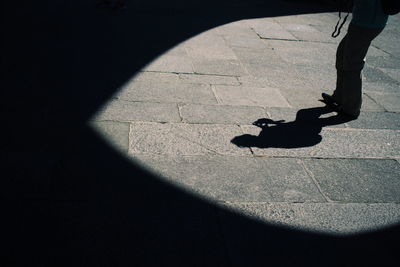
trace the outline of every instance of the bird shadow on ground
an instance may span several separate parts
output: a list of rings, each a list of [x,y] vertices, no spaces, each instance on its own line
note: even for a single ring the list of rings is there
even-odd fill
[[[323,127],[346,123],[352,119],[338,114],[328,117],[320,118],[320,116],[332,112],[332,108],[326,106],[324,107],[318,107],[299,110],[296,115],[296,119],[290,122],[286,122],[283,120],[275,121],[267,118],[263,118],[256,121],[252,124],[262,129],[258,136],[247,134],[233,138],[231,142],[240,147],[276,148],[297,148],[314,146],[321,142],[322,138],[320,134]]]

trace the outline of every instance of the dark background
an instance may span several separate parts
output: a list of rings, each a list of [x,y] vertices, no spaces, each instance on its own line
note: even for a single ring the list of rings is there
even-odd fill
[[[289,230],[262,223],[222,209],[163,182],[140,167],[122,157],[88,126],[86,121],[103,105],[116,89],[145,65],[168,49],[193,36],[219,25],[243,19],[331,11],[337,10],[337,6],[318,4],[322,1],[245,0],[164,1],[158,0],[128,1],[128,9],[120,14],[97,9],[94,0],[78,1],[57,0],[49,1],[1,1],[1,96],[0,112],[2,137],[0,141],[1,176],[0,180],[1,220],[1,266],[261,266],[396,266],[399,259],[397,245],[400,235],[398,226],[372,233],[342,238]],[[221,218],[230,222],[228,229],[221,228]]]

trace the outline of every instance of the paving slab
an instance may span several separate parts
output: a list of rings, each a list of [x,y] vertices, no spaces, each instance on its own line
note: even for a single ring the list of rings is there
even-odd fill
[[[129,123],[124,122],[108,121],[91,121],[89,125],[95,129],[113,146],[119,151],[125,154],[128,152],[129,142],[129,127],[130,129]]]
[[[314,88],[312,89],[317,89],[323,92],[327,92],[329,90],[335,89],[336,83],[336,71],[333,59],[329,63],[322,65],[316,65],[310,64],[298,66],[293,66],[293,68],[298,74],[301,77],[305,80],[307,86]]]
[[[374,46],[373,43],[372,43],[368,51],[366,58],[366,62],[369,62],[369,58],[371,57],[380,58],[386,58],[391,55],[390,54],[382,50],[377,47]]]
[[[212,45],[221,46],[225,46],[226,44],[223,38],[218,33],[217,27],[212,29],[208,30],[200,33],[193,37],[183,42],[181,45],[186,48],[191,47],[197,47],[205,45],[205,46]]]
[[[215,89],[216,96],[221,102],[222,104],[229,105],[259,106],[278,107],[289,107],[289,104],[280,93],[278,89],[270,87],[257,87],[235,86],[230,86],[217,85],[213,86],[214,91]]]
[[[250,69],[253,74],[261,76],[260,77],[248,76],[238,77],[239,81],[243,86],[258,87],[269,87],[278,88],[283,97],[287,100],[291,107],[299,108],[310,107],[308,106],[318,105],[318,99],[321,98],[321,92],[320,87],[316,88],[311,82],[304,79],[295,68],[286,66],[270,66],[248,65],[247,67]]]
[[[116,96],[120,100],[148,102],[164,102],[177,103],[181,102],[190,103],[216,104],[217,102],[213,93],[209,85],[199,84],[175,83],[162,83],[134,82],[123,88],[121,90]]]
[[[154,172],[171,182],[178,184],[207,198],[213,201],[224,201],[232,202],[253,201],[258,202],[262,201],[275,202],[285,201],[290,202],[324,202],[325,200],[312,180],[303,168],[299,160],[295,159],[258,158],[246,157],[208,156],[186,156],[175,157],[160,155],[139,155],[133,154],[134,159],[143,163]]]
[[[287,62],[293,64],[310,65],[319,65],[334,64],[336,52],[337,44],[323,43],[313,42],[291,41],[266,40],[267,43],[274,48],[279,55],[283,59]]]
[[[193,73],[193,67],[190,58],[187,56],[182,56],[170,55],[166,54],[168,55],[163,55],[147,65],[143,70],[144,71],[156,71],[161,72],[182,73]]]
[[[188,104],[180,107],[180,112],[183,122],[192,123],[198,123],[221,124],[251,124],[258,119],[266,117],[265,109],[261,107],[243,106],[212,105],[204,105]]]
[[[350,234],[376,230],[399,222],[400,111],[398,105],[400,99],[398,43],[397,28],[390,25],[370,48],[363,76],[363,111],[357,120],[321,128],[311,123],[295,124],[296,113],[301,110],[325,106],[319,101],[322,92],[332,93],[336,82],[335,57],[337,45],[344,36],[345,30],[339,38],[330,38],[338,18],[336,13],[328,13],[268,18],[249,19],[226,24],[199,34],[167,51],[134,76],[96,116],[93,123],[119,150],[142,163],[163,179],[180,186],[201,197],[255,219],[287,229],[335,234]],[[262,138],[258,137],[261,129],[251,123],[266,118],[285,121],[289,126],[272,126],[264,129]],[[224,234],[232,234],[228,219],[221,216],[221,226]],[[245,146],[239,147],[234,141],[243,136],[247,137]],[[225,236],[228,250],[232,248],[228,236]],[[319,117],[324,118],[337,114],[330,112]]]
[[[309,85],[300,83],[296,85],[292,85],[292,87],[287,87],[283,86],[279,88],[282,95],[283,95],[293,109],[294,108],[301,109],[305,107],[320,106],[321,102],[318,100],[323,98],[321,96],[321,91],[319,88],[315,88],[313,85]]]
[[[391,112],[400,112],[400,95],[399,93],[393,94],[380,93],[372,92],[367,92],[366,94],[370,97],[376,102],[378,103],[388,111]]]
[[[243,64],[257,65],[261,65],[261,66],[265,65],[266,69],[272,65],[279,64],[281,65],[285,63],[282,59],[276,52],[273,47],[267,47],[267,43],[263,43],[264,47],[263,49],[255,49],[244,47],[236,47],[232,48],[235,53],[240,60]]]
[[[374,45],[379,48],[385,51],[398,58],[400,58],[400,49],[398,45],[399,42],[400,44],[400,39],[398,30],[394,30],[387,28],[389,29],[384,29],[384,30],[374,41]]]
[[[312,173],[323,193],[331,200],[336,201],[350,203],[400,203],[400,165],[396,160],[374,159],[304,159],[303,161],[308,170]]]
[[[178,44],[178,45],[170,49],[163,54],[168,54],[170,56],[178,56],[185,57],[187,56],[187,52],[184,46],[180,44]]]
[[[273,18],[273,20],[277,22],[282,24],[287,23],[297,23],[307,25],[317,26],[321,26],[324,28],[330,28],[335,25],[336,25],[338,17],[338,13],[321,13],[317,16],[314,14],[306,14],[287,16],[282,16]]]
[[[373,130],[351,129],[325,128],[321,129],[315,126],[306,127],[302,126],[290,125],[286,127],[272,128],[263,131],[260,138],[261,128],[254,126],[242,126],[244,133],[252,136],[241,140],[248,146],[251,146],[255,155],[262,156],[297,157],[339,158],[391,158],[400,156],[400,132],[391,130]]]
[[[261,38],[270,39],[291,40],[296,40],[296,38],[288,31],[284,28],[278,23],[271,20],[260,18],[262,19],[257,19],[247,20],[246,22],[260,37]]]
[[[252,38],[256,37],[259,38],[257,34],[247,25],[246,20],[238,20],[240,21],[236,21],[221,25],[215,28],[214,29],[217,35],[219,35],[223,37],[228,36],[233,36],[237,35],[242,36],[249,36],[247,37]]]
[[[362,104],[361,111],[370,111],[385,112],[386,110],[384,106],[380,103],[375,100],[376,99],[371,98],[369,94],[367,93],[363,93],[362,96]]]
[[[174,83],[179,82],[179,78],[178,74],[170,73],[156,72],[152,72],[140,71],[124,86],[126,86],[131,83],[139,82],[158,83]]]
[[[105,104],[105,105],[101,111],[97,114],[94,120],[100,120],[123,121],[127,122],[136,121],[167,122],[180,122],[181,120],[179,113],[177,104],[173,103],[162,103],[140,102],[133,102],[121,100],[112,100]]]
[[[229,76],[242,76],[248,74],[247,70],[243,67],[240,61],[235,59],[222,59],[218,60],[214,59],[204,59],[194,58],[192,60],[195,73],[200,74],[222,75]]]
[[[382,71],[386,74],[391,78],[397,81],[398,83],[399,88],[400,86],[400,69],[394,69],[384,68],[380,68],[378,69]]]
[[[307,24],[293,23],[279,23],[283,28],[289,31],[296,32],[314,33],[319,32],[316,28]]]
[[[297,71],[290,64],[286,63],[277,64],[275,63],[267,65],[253,64],[249,64],[243,63],[248,72],[249,76],[242,78],[244,79],[239,78],[240,81],[247,84],[259,83],[263,81],[269,86],[276,88],[286,88],[284,89],[293,88],[307,86],[307,84],[303,77],[301,77]]]
[[[400,67],[400,59],[392,56],[391,55],[381,56],[374,56],[368,55],[366,61],[366,65],[369,66],[376,68],[384,68],[399,69]]]
[[[190,57],[190,58],[195,59],[224,60],[237,60],[237,58],[235,54],[230,47],[224,44],[225,45],[217,45],[210,43],[211,44],[196,45],[190,46],[186,48],[187,52]]]
[[[238,81],[237,77],[233,76],[210,75],[201,74],[179,74],[179,78],[184,82],[191,83],[210,84],[219,85],[240,85],[239,81]]]
[[[388,112],[361,112],[361,113],[357,120],[350,121],[347,124],[349,128],[362,129],[383,129],[400,130],[400,113]]]
[[[140,153],[151,154],[189,155],[223,154],[224,155],[251,155],[250,149],[245,148],[239,148],[229,142],[233,137],[242,134],[241,130],[238,126],[230,125],[189,124],[181,123],[141,123],[132,123],[130,129],[129,154],[136,154]]]
[[[288,77],[294,77],[293,80],[289,79],[285,82],[283,77],[285,68],[279,68],[275,71],[280,74],[277,76],[273,68],[268,74],[266,66],[258,69],[266,74],[265,75],[258,77],[251,75],[243,76],[237,78],[242,86],[257,87],[268,87],[279,88],[280,91],[283,92],[282,88],[286,89],[301,88],[307,88],[306,82],[302,79],[296,76],[298,73],[292,70],[288,72]],[[250,65],[247,67],[251,67]]]
[[[225,203],[222,205],[252,218],[263,221],[269,224],[280,226],[285,228],[335,235],[346,235],[377,230],[395,225],[400,222],[400,204],[394,203],[364,204],[366,203],[264,203],[245,202],[247,203]]]
[[[398,84],[398,81],[394,79],[391,77],[381,69],[377,68],[373,68],[367,65],[366,65],[363,70],[362,73],[364,79],[368,82],[376,83],[389,84]]]
[[[241,34],[229,35],[225,35],[223,36],[228,46],[232,47],[239,47],[255,49],[263,49],[266,47],[264,42],[255,34],[254,34],[248,33],[250,34],[245,34],[239,35]]]
[[[325,33],[317,31],[318,32],[313,32],[295,31],[289,31],[297,40],[302,41],[308,42],[327,43],[332,43],[337,45],[339,42],[339,40],[335,39],[334,39],[329,35]]]
[[[389,93],[400,93],[400,86],[399,86],[396,84],[389,84],[373,83],[365,81],[363,81],[363,91],[368,93],[369,92]]]

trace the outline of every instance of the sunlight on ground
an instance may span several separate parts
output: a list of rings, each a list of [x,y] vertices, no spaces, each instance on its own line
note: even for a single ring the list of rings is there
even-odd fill
[[[347,123],[325,127],[314,132],[318,142],[307,145],[300,143],[291,150],[275,144],[275,147],[238,147],[230,140],[243,135],[260,136],[261,129],[252,123],[263,118],[288,122],[295,121],[298,110],[324,106],[318,100],[322,92],[333,89],[335,81],[334,58],[338,40],[330,38],[330,32],[337,19],[335,13],[261,19],[243,20],[220,26],[200,34],[171,49],[151,63],[124,85],[92,120],[91,125],[121,153],[146,167],[162,179],[220,205],[269,223],[330,234],[352,234],[379,229],[400,222],[399,196],[390,187],[380,184],[381,178],[398,179],[398,163],[394,160],[400,158],[399,131],[358,129]],[[373,159],[385,159],[382,166],[395,171],[380,177],[359,172],[362,160],[370,160],[373,167]],[[372,47],[371,52],[378,57],[382,52]],[[375,109],[374,102],[366,102],[366,108]],[[379,142],[385,145],[373,146],[371,140]],[[321,114],[321,118],[335,115],[335,113]],[[295,134],[288,137],[297,139]]]

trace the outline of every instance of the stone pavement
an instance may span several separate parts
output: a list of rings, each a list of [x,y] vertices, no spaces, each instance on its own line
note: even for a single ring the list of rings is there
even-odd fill
[[[358,120],[335,123],[328,120],[336,113],[321,114],[324,105],[319,100],[322,92],[333,92],[335,81],[334,61],[336,48],[345,31],[336,39],[329,37],[337,21],[337,13],[318,14],[242,20],[220,26],[202,33],[168,51],[149,64],[124,85],[92,120],[92,125],[122,153],[136,162],[140,162],[164,179],[214,203],[240,211],[249,216],[265,221],[296,228],[333,234],[350,234],[377,229],[400,223],[400,16],[391,17],[387,28],[374,42],[369,52],[363,77],[364,85],[362,113]],[[318,114],[307,124],[295,122],[298,110]],[[283,124],[261,128],[252,123],[260,119],[285,120]],[[233,140],[247,140],[247,145],[238,146]],[[329,122],[319,126],[323,119],[316,119],[320,115]]]

